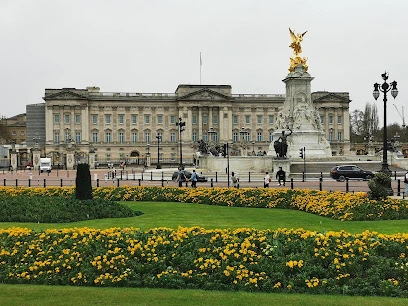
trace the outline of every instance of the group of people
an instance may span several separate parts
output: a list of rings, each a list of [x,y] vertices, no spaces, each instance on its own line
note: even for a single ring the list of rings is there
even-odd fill
[[[197,174],[195,170],[193,170],[192,174],[190,179],[187,179],[181,167],[178,170],[178,174],[176,180],[178,182],[178,186],[181,187],[184,181],[191,181],[191,187],[195,188],[197,183]],[[280,187],[283,183],[283,187],[286,183],[286,175],[285,171],[283,171],[282,167],[279,167],[279,169],[276,174],[276,178]],[[232,187],[239,188],[239,178],[237,173],[233,172],[232,171],[230,179],[231,185]],[[269,184],[272,180],[270,176],[268,171],[267,171],[264,178],[264,188],[268,188]]]
[[[280,186],[283,184],[284,187],[286,183],[286,174],[282,167],[279,167],[279,169],[276,173],[276,178],[278,181],[278,185]],[[268,171],[267,170],[264,179],[264,188],[268,188],[269,187],[269,183],[272,182],[272,178],[270,176]]]

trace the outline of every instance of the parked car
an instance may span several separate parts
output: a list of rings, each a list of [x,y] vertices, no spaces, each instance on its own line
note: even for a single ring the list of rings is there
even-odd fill
[[[205,176],[201,174],[197,173],[197,181],[200,182],[207,182],[207,180]],[[183,172],[185,176],[188,180],[191,178],[192,174],[192,172],[185,170],[183,170]],[[178,175],[178,171],[175,171],[172,176],[172,180],[176,180],[176,179]],[[183,180],[184,181],[185,181],[184,177]]]
[[[26,170],[32,170],[33,169],[33,165],[31,163],[27,163],[26,166]]]
[[[352,179],[358,179],[367,180],[371,179],[374,175],[374,173],[373,172],[368,170],[364,170],[357,166],[353,165],[342,165],[338,166],[335,166],[335,167],[331,169],[330,174],[332,179],[336,179],[338,181],[344,181],[347,179],[345,178]]]

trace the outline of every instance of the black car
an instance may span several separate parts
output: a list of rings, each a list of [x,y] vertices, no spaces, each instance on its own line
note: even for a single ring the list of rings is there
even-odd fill
[[[344,181],[347,179],[345,178],[352,179],[358,179],[367,180],[371,179],[374,175],[373,171],[364,170],[357,166],[353,165],[341,165],[335,167],[331,169],[330,174],[332,179],[336,179],[338,181]]]
[[[197,181],[200,182],[207,182],[207,180],[205,176],[201,174],[197,173]],[[192,173],[192,172],[185,170],[183,170],[184,175],[187,179],[187,180],[191,179]],[[176,180],[178,175],[178,171],[174,172],[172,176],[172,180]],[[183,180],[184,181],[185,181],[184,177]]]

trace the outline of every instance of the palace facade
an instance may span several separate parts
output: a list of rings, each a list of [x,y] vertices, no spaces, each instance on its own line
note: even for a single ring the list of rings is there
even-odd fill
[[[139,163],[150,155],[152,164],[157,163],[158,157],[162,163],[177,163],[182,152],[183,163],[192,164],[199,140],[212,141],[219,143],[232,143],[233,154],[244,154],[239,148],[245,146],[245,154],[251,154],[261,155],[268,150],[273,139],[274,125],[278,111],[285,101],[285,94],[233,94],[231,85],[179,85],[174,93],[139,93],[101,92],[98,87],[88,87],[84,89],[66,88],[45,90],[45,154],[53,158],[54,164],[63,163],[66,150],[74,148],[77,161],[86,160],[89,151],[95,152],[95,159],[101,164],[110,162],[117,163],[124,161],[131,163]],[[312,102],[319,112],[322,126],[331,145],[333,155],[350,155],[349,92],[322,92],[312,92]],[[185,123],[185,129],[179,130],[180,122]]]

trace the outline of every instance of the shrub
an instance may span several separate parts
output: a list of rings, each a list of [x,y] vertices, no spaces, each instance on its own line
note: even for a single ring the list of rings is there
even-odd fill
[[[374,200],[381,200],[386,199],[389,194],[390,194],[391,184],[391,179],[389,175],[383,172],[377,172],[372,179],[368,182],[368,186],[370,190],[368,194],[369,199]]]
[[[75,195],[77,199],[82,200],[89,200],[93,198],[92,193],[92,189],[91,178],[90,169],[88,164],[78,164],[77,170],[76,183],[76,190]]]

